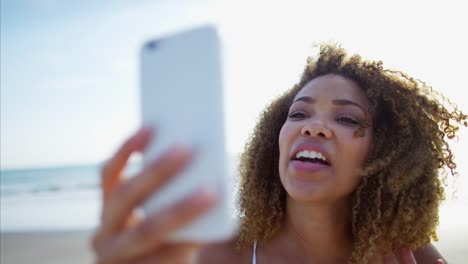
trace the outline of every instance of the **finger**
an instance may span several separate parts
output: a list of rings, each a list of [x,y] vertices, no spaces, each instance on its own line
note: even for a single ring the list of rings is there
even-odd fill
[[[435,264],[445,264],[444,260],[440,259],[436,260]]]
[[[103,215],[103,224],[104,232],[109,232],[113,233],[119,231],[124,225],[128,217],[148,196],[152,194],[169,180],[173,176],[182,170],[190,160],[191,154],[189,150],[183,146],[178,146],[163,154],[163,156],[150,164],[138,175],[132,178],[126,182],[118,186],[116,191],[112,193],[108,201],[108,205],[104,208]]]
[[[103,191],[103,202],[107,201],[110,195],[120,182],[121,180],[121,173],[126,165],[128,160],[132,153],[136,151],[140,151],[147,145],[150,140],[152,136],[152,129],[148,127],[142,127],[121,146],[113,157],[106,163],[102,169],[101,174],[101,187]]]
[[[416,264],[416,261],[414,255],[412,251],[409,247],[403,247],[401,250],[400,255],[401,253],[402,260],[404,264]]]
[[[136,151],[141,151],[149,142],[152,136],[153,131],[151,127],[142,127],[129,138],[122,145],[110,160],[106,162],[101,171],[101,187],[103,195],[103,201],[101,219],[103,218],[104,213],[110,195],[117,187],[121,181],[121,173],[125,166],[131,154]],[[90,240],[91,247],[95,249],[102,237],[101,230],[97,230]]]
[[[185,264],[196,263],[199,251],[201,247],[201,244],[178,244],[176,245],[169,245],[164,247],[159,250],[157,255],[146,258],[143,260],[135,262],[141,264],[164,264],[183,263]]]
[[[384,257],[384,264],[398,264],[398,262],[394,254],[392,252],[387,254]]]
[[[107,262],[112,263],[118,260],[130,260],[144,256],[149,254],[168,240],[169,236],[179,229],[183,226],[189,223],[213,206],[216,201],[216,196],[212,191],[204,190],[200,190],[179,202],[174,206],[152,215],[123,233],[110,243],[106,244],[100,251],[101,253],[99,257]]]

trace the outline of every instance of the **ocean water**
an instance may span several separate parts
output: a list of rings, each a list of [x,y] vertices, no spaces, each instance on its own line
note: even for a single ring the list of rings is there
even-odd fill
[[[15,231],[60,230],[93,229],[98,224],[101,207],[100,176],[101,165],[85,165],[83,166],[76,166],[56,168],[27,169],[17,170],[2,170],[0,176],[0,231]],[[125,175],[133,175],[140,167],[140,163],[133,163],[127,167]],[[235,170],[235,158],[228,163],[229,172],[232,177]]]
[[[15,170],[1,170],[0,175],[0,231],[66,230],[85,229],[92,229],[98,224],[101,207],[101,194],[99,188],[99,181],[100,165],[86,165],[57,168],[50,168]],[[440,207],[440,230],[454,230],[468,237],[468,180],[465,173],[459,173],[462,175],[458,183],[458,199],[453,200],[448,197],[447,201]],[[234,179],[238,159],[230,158],[228,168],[231,178]],[[140,163],[132,163],[126,170],[126,175],[132,175],[140,168]],[[236,184],[234,180],[234,194]],[[464,168],[463,172],[468,171]]]
[[[69,167],[16,170],[7,170],[1,171],[0,204],[0,231],[50,230],[71,229],[85,229],[94,227],[97,223],[101,206],[99,186],[99,174],[100,166],[95,165]]]

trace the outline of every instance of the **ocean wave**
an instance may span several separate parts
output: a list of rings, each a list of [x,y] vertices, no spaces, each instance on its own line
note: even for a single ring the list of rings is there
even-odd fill
[[[97,190],[100,188],[98,183],[80,183],[75,185],[69,186],[50,184],[51,185],[33,186],[27,186],[5,187],[0,188],[0,196],[10,196],[28,194],[46,194],[62,192],[70,192],[86,190]]]

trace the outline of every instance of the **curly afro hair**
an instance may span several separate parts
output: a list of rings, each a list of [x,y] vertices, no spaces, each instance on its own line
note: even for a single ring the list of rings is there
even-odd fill
[[[327,43],[320,45],[320,53],[314,58],[308,57],[305,69],[299,82],[272,102],[263,112],[241,156],[239,170],[240,177],[239,200],[239,212],[241,219],[240,235],[237,244],[239,250],[252,245],[255,240],[264,241],[272,237],[282,225],[285,213],[286,192],[280,181],[278,166],[279,152],[278,139],[281,128],[286,119],[290,105],[297,92],[314,78],[328,74],[336,74],[355,81],[366,93],[371,106],[373,137],[370,152],[361,172],[361,181],[353,193],[351,228],[353,236],[353,251],[349,261],[353,263],[360,263],[384,249],[396,250],[406,245],[414,249],[428,245],[432,239],[437,240],[435,229],[438,224],[438,208],[444,197],[444,181],[447,168],[453,176],[457,173],[453,155],[446,139],[453,139],[460,125],[467,126],[467,115],[463,114],[453,103],[425,83],[415,79],[400,71],[385,69],[381,61],[365,61],[358,55],[348,56],[345,50],[336,44]]]

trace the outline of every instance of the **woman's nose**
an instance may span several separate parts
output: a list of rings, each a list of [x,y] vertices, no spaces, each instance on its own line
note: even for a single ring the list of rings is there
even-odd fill
[[[331,138],[333,134],[331,130],[328,127],[325,122],[317,120],[315,121],[309,122],[303,126],[301,130],[301,134],[305,136],[317,137],[326,139],[327,138]]]

